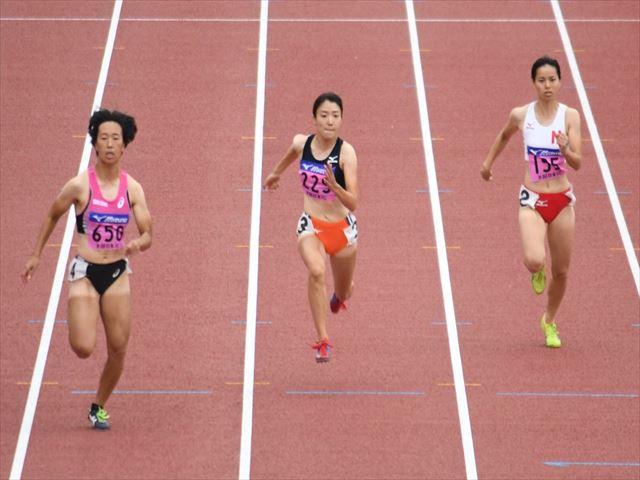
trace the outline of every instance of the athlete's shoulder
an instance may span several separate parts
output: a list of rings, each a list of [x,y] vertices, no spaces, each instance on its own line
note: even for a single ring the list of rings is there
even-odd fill
[[[127,173],[127,186],[129,191],[132,192],[138,192],[143,190],[142,187],[141,183],[136,180],[131,174]]]
[[[508,121],[508,125],[510,129],[514,131],[518,129],[522,130],[525,120],[529,106],[529,104],[525,105],[519,106],[512,109],[509,114]]]
[[[294,135],[292,142],[292,147],[296,152],[301,153],[307,140],[309,136],[310,135],[304,134],[299,133]]]
[[[351,144],[343,139],[342,142],[342,147],[341,153],[344,154],[344,153],[351,154],[355,156],[355,149],[352,144]]]
[[[88,172],[89,171],[85,170],[68,180],[64,188],[66,188],[75,193],[81,193],[89,188],[89,183]]]
[[[349,143],[343,140],[342,147],[341,145],[340,155],[341,163],[345,162],[350,163],[356,163],[357,159],[355,148]]]
[[[580,115],[578,110],[574,108],[566,106],[566,112],[565,114],[567,119],[578,120],[580,119]]]
[[[510,118],[518,119],[523,120],[525,117],[529,108],[530,104],[526,104],[524,105],[515,107],[511,110],[510,114]]]

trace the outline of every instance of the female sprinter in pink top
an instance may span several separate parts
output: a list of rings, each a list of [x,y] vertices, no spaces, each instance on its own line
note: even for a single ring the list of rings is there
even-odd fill
[[[43,249],[58,221],[73,205],[77,214],[76,223],[78,238],[77,251],[69,266],[68,330],[71,348],[81,358],[90,357],[96,345],[98,318],[102,318],[107,340],[108,358],[102,373],[95,399],[89,410],[89,419],[93,427],[102,430],[110,428],[109,417],[104,406],[122,374],[130,330],[130,296],[128,256],[148,249],[151,245],[152,222],[141,185],[122,169],[121,162],[126,146],[134,139],[137,129],[134,118],[120,112],[101,109],[92,114],[88,129],[96,155],[96,162],[86,171],[71,179],[65,184],[50,208],[39,233],[34,251],[27,262],[23,274],[24,282],[30,279],[38,266]],[[137,238],[126,241],[126,231],[132,215],[139,233]]]
[[[577,111],[558,102],[557,95],[560,88],[561,73],[559,64],[555,59],[545,56],[535,60],[531,70],[531,76],[537,95],[537,101],[512,109],[507,122],[491,147],[481,169],[482,178],[488,181],[492,179],[492,165],[511,137],[518,130],[522,132],[524,144],[524,179],[519,196],[519,221],[524,254],[524,264],[532,275],[533,290],[538,294],[542,294],[545,288],[545,236],[549,245],[552,278],[549,285],[546,309],[539,322],[545,335],[546,346],[556,348],[562,346],[555,321],[555,317],[566,289],[568,271],[574,239],[575,221],[574,205],[576,200],[566,173],[568,166],[575,170],[581,167],[581,144],[580,117]]]
[[[331,350],[327,328],[328,305],[334,314],[346,308],[345,302],[351,297],[356,256],[357,226],[353,213],[358,205],[357,160],[354,148],[337,136],[342,120],[343,107],[341,98],[333,92],[322,93],[315,101],[312,109],[316,133],[312,135],[296,134],[288,150],[265,180],[265,187],[271,190],[278,189],[281,174],[299,157],[299,179],[304,195],[304,211],[299,219],[297,228],[298,250],[309,273],[308,284],[308,296],[317,334],[317,341],[313,346],[317,362],[329,362]],[[334,281],[334,294],[328,303],[325,282],[325,267],[329,255]]]

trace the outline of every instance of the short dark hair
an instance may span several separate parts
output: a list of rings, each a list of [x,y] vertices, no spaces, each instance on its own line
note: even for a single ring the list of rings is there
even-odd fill
[[[314,102],[313,107],[313,116],[315,117],[318,109],[321,104],[326,101],[331,101],[329,102],[335,103],[339,106],[341,115],[343,112],[343,107],[342,100],[339,95],[333,92],[325,92],[318,96]]]
[[[561,79],[561,72],[559,63],[557,60],[546,55],[544,55],[536,60],[533,64],[531,68],[531,77],[532,81],[535,81],[537,70],[541,67],[545,65],[549,65],[555,68],[559,79]]]
[[[95,146],[100,125],[105,122],[112,121],[117,123],[122,127],[123,142],[125,147],[132,141],[134,140],[137,130],[135,119],[131,116],[118,111],[111,111],[107,109],[99,109],[93,113],[89,121],[88,132],[91,138],[91,143]]]

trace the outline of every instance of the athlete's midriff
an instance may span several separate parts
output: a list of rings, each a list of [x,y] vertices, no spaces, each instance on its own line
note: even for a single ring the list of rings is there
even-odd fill
[[[313,217],[326,222],[337,222],[343,220],[350,211],[336,198],[332,201],[324,201],[316,200],[306,195],[304,197],[304,211]]]
[[[523,183],[525,187],[531,190],[542,193],[555,193],[564,191],[571,186],[568,178],[565,174],[549,178],[545,180],[533,181],[531,177],[530,168],[530,164],[526,165],[524,179]]]

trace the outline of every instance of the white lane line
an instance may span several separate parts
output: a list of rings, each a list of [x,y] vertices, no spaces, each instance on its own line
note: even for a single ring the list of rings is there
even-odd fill
[[[53,282],[42,333],[21,426],[18,438],[10,475],[10,480],[17,480],[21,477],[43,376],[48,354],[67,262],[72,240],[75,221],[75,211],[72,205],[68,216]],[[91,113],[100,106],[104,91],[122,5],[122,0],[115,0],[114,7],[100,71],[93,102]],[[90,137],[86,134],[84,146],[78,173],[84,171],[88,165],[92,149]]]
[[[637,258],[626,223],[604,150],[577,63],[569,35],[564,22],[562,12],[557,0],[550,0],[563,45],[570,67],[576,88],[589,131],[608,195],[633,277],[638,295],[640,296],[640,269]]]
[[[419,23],[554,23],[555,19],[547,18],[435,18],[431,19],[415,19]],[[121,18],[120,22],[165,22],[188,23],[235,23],[260,22],[258,18],[180,18],[138,17],[136,18]],[[406,19],[382,18],[375,19],[367,18],[271,18],[269,22],[300,23],[395,23],[404,23]],[[57,21],[78,22],[107,22],[109,18],[89,17],[0,17],[0,21],[32,21],[53,22]],[[578,18],[565,20],[566,22],[581,23],[640,23],[640,19],[630,18]]]
[[[477,472],[470,420],[468,408],[462,364],[457,332],[456,321],[448,263],[444,231],[438,191],[434,155],[431,140],[431,136],[425,89],[415,15],[412,0],[405,0],[411,46],[413,65],[420,117],[424,154],[427,172],[429,193],[431,202],[439,268],[451,360],[463,448],[466,472],[466,479],[471,480],[477,479]]]
[[[255,353],[258,281],[259,249],[261,197],[262,185],[262,169],[266,64],[268,16],[268,0],[261,0],[257,77],[256,114],[255,121],[252,196],[251,225],[249,249],[249,264],[246,325],[243,390],[243,400],[241,438],[239,461],[239,480],[249,480],[251,467],[252,428],[254,383]]]

